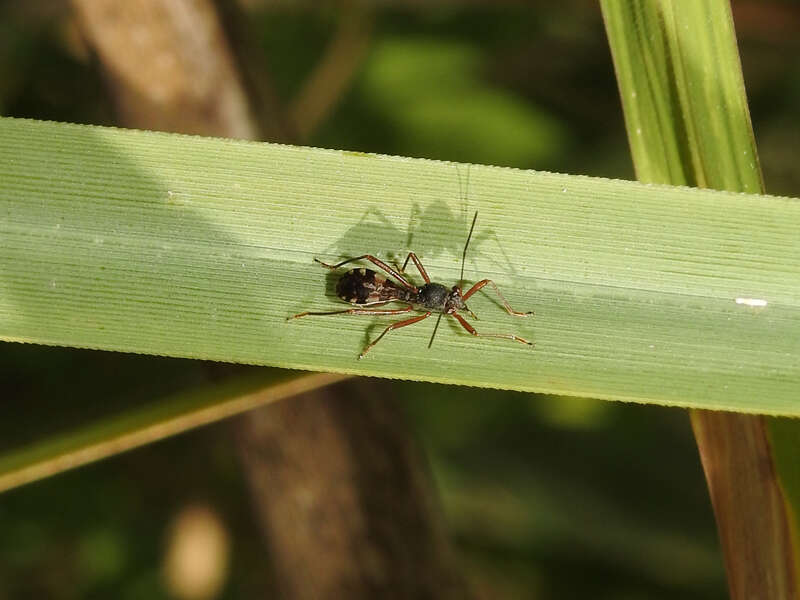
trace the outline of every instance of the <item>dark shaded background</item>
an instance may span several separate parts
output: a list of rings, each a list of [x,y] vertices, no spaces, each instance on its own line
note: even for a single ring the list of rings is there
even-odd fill
[[[680,410],[442,386],[386,382],[381,389],[401,402],[422,444],[439,488],[443,512],[465,572],[481,598],[722,598],[727,595],[712,514],[686,413]],[[633,179],[614,75],[598,6],[579,0],[557,2],[384,2],[370,16],[369,44],[352,80],[305,142],[317,146]],[[166,540],[172,520],[189,505],[209,506],[226,528],[233,551],[222,598],[264,597],[271,588],[271,574],[263,568],[263,541],[253,527],[250,501],[226,422],[0,495],[0,598],[171,598],[162,576]],[[206,365],[189,361],[2,343],[0,349],[0,445],[4,447],[101,415],[111,406],[152,398],[208,379]],[[115,116],[98,63],[82,43],[66,3],[41,1],[0,3],[0,115],[110,125]],[[757,141],[769,193],[800,195],[795,150],[800,112],[800,7],[794,2],[734,2],[734,13]],[[269,86],[278,102],[290,105],[321,58],[344,13],[337,4],[242,1],[243,34],[264,53],[248,57],[254,73],[269,73]]]

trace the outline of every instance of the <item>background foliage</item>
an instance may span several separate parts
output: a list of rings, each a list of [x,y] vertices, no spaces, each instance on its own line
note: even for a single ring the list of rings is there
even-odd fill
[[[444,512],[472,581],[489,597],[725,597],[711,509],[684,411],[419,384],[395,384],[386,391],[401,399],[427,451],[442,495]],[[321,146],[633,179],[614,75],[598,8],[590,3],[568,1],[499,6],[434,4],[423,10],[411,4],[389,3],[376,15],[369,54],[355,81],[309,144]],[[221,514],[235,547],[225,598],[259,595],[270,577],[255,565],[262,544],[243,508],[249,501],[223,423],[0,496],[0,596],[70,598],[123,592],[132,597],[167,597],[160,576],[164,535],[173,516],[189,502],[207,502]],[[0,345],[0,438],[4,446],[107,410],[110,403],[152,398],[206,379],[207,371],[189,361],[8,344]],[[66,13],[52,12],[57,3],[0,4],[0,114],[96,124],[113,123],[100,75],[75,38]],[[798,66],[787,58],[796,55],[800,14],[791,4],[733,2],[747,87],[767,190],[773,194],[800,195],[793,154],[800,86]],[[248,33],[259,42],[277,93],[289,104],[337,26],[337,12],[303,5],[276,7],[249,2]]]

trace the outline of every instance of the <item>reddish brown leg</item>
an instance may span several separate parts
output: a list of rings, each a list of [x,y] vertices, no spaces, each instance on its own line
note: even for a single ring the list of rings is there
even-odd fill
[[[509,314],[516,316],[526,317],[534,314],[533,311],[525,312],[520,312],[513,309],[493,281],[486,279],[473,285],[467,292],[463,294],[463,300],[465,301],[476,292],[488,284],[492,286],[501,300],[503,305]]]
[[[307,316],[323,316],[343,314],[368,315],[394,315],[406,313],[413,310],[413,306],[409,305],[401,309],[378,309],[354,308],[334,311],[320,312],[302,312],[287,318],[287,321],[290,320]],[[390,300],[371,304],[365,306],[382,306],[394,300]]]
[[[368,344],[357,358],[362,359],[368,351],[380,341],[389,331],[410,325],[418,322],[430,316],[432,312],[427,312],[424,314],[394,323],[390,325],[373,341]]]
[[[398,280],[403,286],[412,291],[416,292],[417,288],[406,279],[402,274],[379,259],[371,255],[363,255],[358,257],[347,259],[336,264],[332,265],[323,262],[316,258],[314,260],[329,269],[334,270],[346,264],[360,260],[368,260]]]
[[[462,316],[457,313],[452,313],[452,316],[456,318],[465,329],[472,335],[478,337],[487,337],[508,339],[520,342],[529,345],[533,345],[533,343],[513,334],[482,333],[478,333]]]
[[[402,267],[401,271],[404,272],[410,258],[412,260],[420,273],[425,283],[430,283],[431,281],[428,275],[421,262],[413,251],[409,253]]]

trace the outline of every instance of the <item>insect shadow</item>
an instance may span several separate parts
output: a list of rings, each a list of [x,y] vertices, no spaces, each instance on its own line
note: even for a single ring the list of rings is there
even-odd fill
[[[460,211],[454,211],[443,201],[430,202],[423,210],[418,202],[413,204],[404,229],[396,225],[398,218],[390,219],[380,207],[372,207],[366,211],[356,225],[347,230],[337,242],[324,250],[325,255],[345,258],[360,255],[367,251],[389,262],[402,262],[409,251],[413,251],[421,260],[428,261],[445,256],[458,261],[462,259],[464,241],[468,234],[471,216],[465,205]],[[473,234],[466,262],[474,268],[479,257],[485,256],[501,270],[515,274],[516,270],[494,230],[490,228],[483,228]],[[495,260],[492,252],[482,252],[482,247],[493,240],[503,262]]]

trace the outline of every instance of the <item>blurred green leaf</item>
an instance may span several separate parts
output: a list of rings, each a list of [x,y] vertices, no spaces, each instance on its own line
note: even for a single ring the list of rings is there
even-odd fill
[[[481,63],[479,54],[471,46],[425,38],[384,40],[375,47],[362,75],[361,88],[370,105],[384,111],[404,152],[430,157],[463,160],[469,157],[473,160],[511,166],[540,164],[545,161],[555,161],[564,151],[566,144],[566,132],[554,118],[525,100],[480,79]]]

